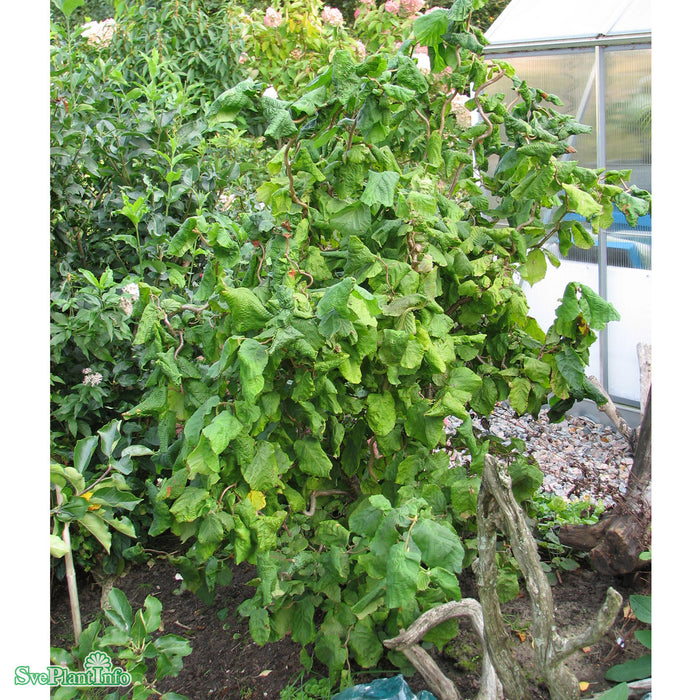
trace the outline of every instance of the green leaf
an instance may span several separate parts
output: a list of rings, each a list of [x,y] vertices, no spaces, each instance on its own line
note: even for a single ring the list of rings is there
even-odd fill
[[[211,124],[233,121],[240,111],[247,108],[255,108],[253,98],[257,95],[260,84],[255,82],[252,78],[248,78],[220,95],[216,99],[211,105],[208,111],[207,116]]]
[[[581,298],[579,303],[583,317],[589,324],[591,328],[599,330],[604,328],[608,322],[620,320],[620,316],[612,304],[606,301],[590,288],[581,284],[579,287],[581,291]]]
[[[413,27],[413,32],[419,45],[431,47],[439,47],[442,43],[442,37],[447,31],[450,21],[450,12],[442,7],[427,14],[419,16],[415,21]],[[464,8],[460,5],[455,12],[460,13]]]
[[[50,553],[52,557],[59,558],[63,557],[70,549],[62,539],[56,535],[50,535]]]
[[[294,450],[298,460],[299,469],[304,473],[312,476],[323,477],[329,476],[333,465],[323,449],[319,441],[311,437],[305,437],[294,442]]]
[[[256,445],[255,453],[252,460],[247,464],[242,466],[242,473],[244,478],[253,490],[265,492],[271,490],[277,486],[279,478],[277,461],[275,455],[275,449],[273,445],[266,441],[259,441]]]
[[[383,436],[388,434],[394,427],[396,423],[396,409],[393,395],[388,391],[381,394],[369,394],[367,397],[367,417],[368,425],[377,436]]]
[[[513,379],[509,394],[509,402],[514,410],[520,415],[524,414],[528,408],[528,402],[531,386],[529,380],[521,377]]]
[[[90,500],[91,503],[111,506],[115,508],[123,508],[126,510],[131,511],[144,500],[135,496],[132,493],[119,490],[113,486],[108,487],[99,488],[94,491]]]
[[[400,85],[408,88],[420,94],[424,93],[428,91],[428,83],[418,68],[416,62],[411,58],[400,53],[397,57],[398,63],[398,68],[395,78],[396,82]],[[437,13],[432,12],[427,18]]]
[[[652,636],[651,630],[635,630],[635,636],[640,643],[648,649],[651,649]]]
[[[373,622],[368,618],[364,618],[356,623],[351,630],[348,639],[348,646],[353,653],[357,662],[361,667],[369,669],[374,669],[381,658],[383,654],[383,646],[378,636]]]
[[[316,313],[320,319],[334,310],[342,316],[345,317],[352,313],[348,308],[348,300],[355,285],[355,279],[348,277],[339,282],[327,288],[324,293],[317,306]]]
[[[625,683],[617,685],[601,694],[596,696],[596,700],[627,700],[629,696],[629,686]]]
[[[194,216],[186,219],[181,225],[171,240],[168,247],[167,254],[174,257],[183,257],[186,252],[190,250],[194,250],[195,245],[199,237],[199,227],[205,226],[202,217]]]
[[[153,302],[149,302],[143,311],[134,339],[134,345],[145,344],[153,338],[157,331],[159,323],[160,313],[157,307]]]
[[[107,618],[114,626],[123,631],[128,632],[131,628],[133,621],[133,615],[132,608],[125,594],[119,588],[112,588],[108,595],[107,600],[108,606],[104,611]]]
[[[393,206],[394,202],[394,194],[400,178],[400,173],[392,171],[377,172],[370,170],[368,174],[368,179],[360,201],[371,207],[375,204],[380,204],[387,207]]]
[[[229,444],[242,431],[243,426],[228,408],[227,409],[216,416],[212,422],[202,430],[202,433],[208,440],[214,453],[220,455]]]
[[[566,195],[569,210],[579,214],[587,219],[602,213],[602,205],[595,200],[592,195],[587,192],[580,189],[573,185],[564,183],[562,185]]]
[[[528,356],[524,361],[523,367],[526,375],[534,382],[542,384],[546,384],[549,380],[551,369],[550,365],[540,360]]]
[[[609,669],[605,675],[605,679],[616,682],[624,682],[644,679],[651,677],[652,668],[651,659],[651,655],[647,654],[637,659],[631,660],[624,663],[616,665]]]
[[[94,435],[77,441],[74,450],[74,468],[81,474],[83,474],[90,461],[95,450],[99,439],[97,435]]]
[[[109,554],[111,545],[111,534],[107,525],[103,519],[93,512],[88,512],[78,519],[78,520],[102,545]]]
[[[263,374],[268,362],[268,354],[265,346],[255,340],[247,337],[242,343],[239,349],[238,356],[240,367],[241,389],[243,395],[246,400],[252,404],[254,403],[264,387],[265,381]]]
[[[369,230],[372,218],[369,206],[363,201],[357,201],[348,205],[331,215],[329,221],[330,225],[335,228],[343,235],[360,235],[365,233]]]
[[[305,597],[295,603],[293,607],[292,620],[292,632],[291,636],[293,641],[305,645],[313,641],[316,635],[316,627],[314,623],[314,616],[316,609],[313,599],[309,597]]]
[[[263,608],[254,608],[249,619],[249,629],[251,637],[257,645],[262,646],[269,640],[271,631],[268,611]]]
[[[67,20],[68,20],[75,9],[84,5],[86,0],[52,0],[56,6],[63,14]]]
[[[540,248],[536,248],[529,251],[526,262],[519,269],[522,277],[532,285],[541,280],[545,277],[547,268],[545,253]]]
[[[450,9],[447,16],[450,21],[457,22],[461,22],[467,19],[474,5],[474,0],[455,0]]]
[[[440,567],[457,573],[461,572],[464,553],[460,538],[447,526],[432,520],[421,518],[414,526],[411,534],[413,540],[420,550],[423,563],[429,568]]]
[[[630,604],[635,617],[641,622],[651,624],[652,620],[651,605],[651,596],[645,595],[634,595],[630,595]]]
[[[206,505],[206,501],[209,496],[209,492],[207,489],[194,487],[186,487],[181,495],[178,497],[170,508],[170,512],[181,522],[192,522],[201,515]]]
[[[266,309],[255,293],[247,287],[238,287],[236,288],[224,288],[220,293],[222,297],[231,311],[234,328],[238,333],[245,333],[251,330],[260,330],[272,316]]]
[[[575,351],[571,347],[566,347],[555,355],[556,366],[574,391],[581,391],[585,378],[585,365],[583,361]]]
[[[122,420],[114,420],[100,430],[97,431],[101,442],[100,449],[105,456],[110,457],[112,454],[119,438],[121,424]]]
[[[496,584],[496,588],[499,600],[502,603],[506,603],[516,598],[519,592],[518,576],[514,571],[499,569]]]
[[[390,547],[387,562],[386,585],[386,604],[388,608],[399,608],[406,605],[416,596],[418,577],[420,568],[421,554],[416,547],[407,549],[404,543],[396,543]]]

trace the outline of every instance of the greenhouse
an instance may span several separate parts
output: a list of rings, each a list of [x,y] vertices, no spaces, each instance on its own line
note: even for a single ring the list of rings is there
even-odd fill
[[[562,112],[575,115],[578,121],[592,128],[589,133],[572,137],[573,157],[582,167],[632,171],[627,184],[651,191],[651,0],[592,0],[584,6],[574,0],[513,0],[487,31],[489,57],[504,59],[515,66],[518,76],[533,86],[557,95],[563,103]],[[553,243],[551,249],[562,260],[559,268],[549,270],[546,279],[531,287],[524,282],[533,313],[544,328],[551,322],[557,302],[569,280],[586,284],[615,305],[622,319],[602,333],[591,354],[590,373],[598,377],[617,403],[637,407],[641,399],[636,344],[651,342],[651,215],[640,216],[635,228],[630,227],[621,211],[615,209],[613,226],[600,232],[594,247],[586,250],[573,246],[564,257]]]

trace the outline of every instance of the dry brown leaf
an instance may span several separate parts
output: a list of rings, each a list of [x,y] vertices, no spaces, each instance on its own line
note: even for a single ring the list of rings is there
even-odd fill
[[[527,637],[526,633],[522,632],[517,632],[517,636],[519,637],[521,642],[525,642]]]
[[[266,669],[268,670],[263,670],[263,671],[259,673],[257,677],[267,677],[273,671],[270,669]]]
[[[585,691],[589,688],[590,684],[588,682],[582,681],[580,682],[579,683],[579,687],[581,691]]]
[[[588,653],[591,651],[591,647],[590,646],[586,646],[582,648],[582,652],[587,653]]]

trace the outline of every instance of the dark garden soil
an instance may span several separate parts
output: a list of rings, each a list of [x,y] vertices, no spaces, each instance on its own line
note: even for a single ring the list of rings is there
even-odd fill
[[[218,588],[213,604],[208,606],[188,591],[182,592],[177,570],[166,559],[155,559],[150,564],[132,568],[114,584],[126,594],[134,610],[141,607],[147,594],[161,600],[163,633],[178,634],[190,640],[193,652],[184,659],[183,669],[176,678],[166,678],[157,685],[160,692],[174,691],[194,700],[223,699],[270,700],[279,698],[283,688],[304,670],[299,661],[300,646],[288,639],[261,648],[250,639],[246,620],[235,615],[236,607],[255,591],[248,583],[255,575],[254,567],[246,565],[232,567],[233,578],[230,584]],[[604,599],[608,586],[612,586],[624,596],[624,606],[628,610],[629,594],[650,594],[650,573],[641,573],[628,580],[605,577],[585,568],[561,574],[561,582],[553,586],[558,628],[562,635],[567,636],[581,632],[593,618]],[[589,683],[584,698],[599,693],[612,685],[603,680],[609,666],[643,655],[646,651],[634,638],[636,621],[621,612],[613,628],[603,640],[589,650],[575,654],[567,664],[580,681]],[[476,697],[480,666],[478,646],[465,621],[458,637],[439,654],[435,653],[439,665],[454,681],[463,699]],[[532,697],[538,699],[549,699],[546,688],[537,684],[532,671],[532,640],[529,633],[529,597],[523,595],[504,606],[504,614],[511,627],[514,652],[520,658],[530,677]],[[67,648],[71,642],[71,616],[65,584],[54,580],[52,593],[51,645]],[[80,597],[84,626],[99,612],[101,588],[86,574],[80,581]],[[461,582],[464,597],[477,597],[473,575],[466,571]],[[394,676],[397,670],[387,667],[383,672],[370,677],[357,673],[356,682],[367,682],[379,676]],[[421,678],[417,675],[407,680],[414,692],[427,688]],[[323,674],[323,667],[313,671]],[[618,641],[624,639],[624,649]]]

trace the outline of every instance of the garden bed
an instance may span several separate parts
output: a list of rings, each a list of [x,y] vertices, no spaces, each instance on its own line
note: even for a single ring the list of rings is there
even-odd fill
[[[232,566],[233,579],[229,585],[218,587],[213,605],[207,606],[189,591],[182,591],[176,570],[166,559],[153,559],[151,566],[139,566],[128,571],[115,585],[125,592],[133,608],[141,606],[149,593],[163,603],[162,618],[164,632],[187,637],[194,651],[184,659],[183,669],[176,678],[165,678],[158,686],[161,691],[171,690],[187,696],[191,700],[228,699],[266,700],[280,698],[284,688],[297,679],[304,670],[299,661],[300,645],[288,639],[259,648],[250,638],[247,621],[235,615],[235,608],[255,591],[247,584],[255,575],[255,569],[249,565]],[[626,605],[630,594],[649,594],[649,576],[642,574],[627,582],[584,569],[560,574],[562,580],[553,589],[560,631],[565,634],[581,631],[602,604],[608,586],[613,586],[622,594]],[[576,653],[568,665],[581,681],[590,683],[584,697],[600,692],[613,685],[604,680],[605,672],[613,665],[642,655],[646,651],[631,634],[634,624],[620,614],[614,626],[602,641],[585,653]],[[472,659],[480,651],[465,621],[459,635],[437,658],[441,667],[453,681],[464,698],[476,697],[480,665]],[[530,617],[529,599],[524,595],[503,606],[504,613],[513,630],[512,641],[515,652],[525,665],[531,667],[532,657],[531,638],[528,631]],[[56,584],[52,596],[51,642],[53,646],[71,644],[70,608],[64,586]],[[101,590],[88,575],[82,578],[80,592],[84,622],[90,622],[98,612]],[[461,579],[464,597],[476,597],[476,588],[472,572],[465,572]],[[533,698],[550,698],[545,687],[532,682]],[[416,676],[408,680],[413,691],[417,691],[427,686]],[[388,667],[377,674],[395,676],[396,670]],[[357,672],[358,682],[377,677]],[[624,649],[616,642],[618,638],[625,638]],[[320,667],[313,672],[325,674]]]

